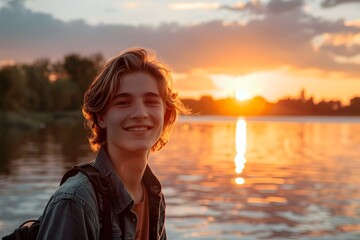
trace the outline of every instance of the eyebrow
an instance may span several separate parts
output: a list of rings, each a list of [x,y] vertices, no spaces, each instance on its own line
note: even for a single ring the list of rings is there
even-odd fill
[[[122,93],[116,94],[113,98],[113,100],[115,100],[119,98],[131,98],[133,95],[129,93],[124,92],[126,93]],[[141,96],[146,97],[152,97],[161,98],[159,94],[154,92],[146,92]]]

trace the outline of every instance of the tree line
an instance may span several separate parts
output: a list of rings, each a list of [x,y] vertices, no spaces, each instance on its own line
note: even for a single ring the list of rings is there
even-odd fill
[[[60,61],[53,63],[48,59],[41,59],[37,60],[31,64],[21,64],[7,65],[0,68],[0,112],[58,112],[78,110],[81,108],[84,94],[87,88],[95,77],[100,68],[104,63],[104,57],[100,54],[96,54],[89,56],[82,56],[78,54],[68,54]],[[270,103],[265,99],[261,97],[256,97],[247,101],[238,101],[234,98],[220,99],[216,100],[209,96],[204,96],[197,100],[193,99],[183,99],[184,103],[192,109],[194,113],[222,115],[360,115],[360,97],[355,97],[350,100],[350,104],[346,106],[339,101],[334,100],[315,103],[312,97],[307,99],[303,90],[298,98],[291,98],[281,99],[276,103]]]
[[[315,103],[312,97],[307,99],[294,97],[281,99],[275,103],[271,103],[262,97],[258,96],[246,101],[239,101],[233,98],[219,99],[215,100],[210,96],[204,96],[197,100],[193,99],[183,99],[184,103],[191,108],[194,113],[197,113],[207,115],[250,116],[269,115],[304,115],[345,116],[360,116],[360,97],[355,97],[351,99],[349,105],[343,105],[341,101],[335,100],[325,101],[325,100]]]
[[[70,54],[65,56],[63,60],[58,62],[53,63],[48,59],[40,59],[31,64],[16,64],[3,66],[0,70],[0,111],[6,112],[27,111],[43,112],[66,111],[80,109],[82,104],[84,93],[89,85],[96,75],[101,66],[104,62],[102,55],[97,54],[87,57],[82,56],[78,54]]]

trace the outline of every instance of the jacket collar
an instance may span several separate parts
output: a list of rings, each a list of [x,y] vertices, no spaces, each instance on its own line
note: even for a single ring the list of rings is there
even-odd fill
[[[110,159],[104,147],[101,147],[94,160],[92,165],[98,169],[104,178],[109,191],[110,191],[110,196],[114,210],[115,214],[119,214],[127,208],[132,208],[134,204],[133,198],[131,196],[113,167]],[[154,174],[148,164],[143,177],[144,185],[149,195],[156,196],[158,197],[161,193],[161,185],[159,181]]]

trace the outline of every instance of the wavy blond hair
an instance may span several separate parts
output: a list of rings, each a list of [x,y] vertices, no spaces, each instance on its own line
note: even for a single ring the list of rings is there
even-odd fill
[[[91,134],[89,137],[89,142],[93,151],[97,152],[102,145],[106,144],[106,130],[101,128],[97,121],[98,114],[103,115],[112,99],[115,95],[121,83],[121,79],[125,74],[139,72],[144,72],[149,74],[156,79],[160,95],[165,105],[164,127],[160,137],[151,149],[153,151],[160,150],[168,141],[169,133],[179,114],[185,114],[189,113],[189,109],[183,105],[173,87],[169,68],[165,65],[156,60],[155,51],[142,48],[132,48],[126,50],[115,56],[107,61],[87,90],[84,95],[84,100],[82,110],[83,115],[85,118],[85,125],[90,128]]]

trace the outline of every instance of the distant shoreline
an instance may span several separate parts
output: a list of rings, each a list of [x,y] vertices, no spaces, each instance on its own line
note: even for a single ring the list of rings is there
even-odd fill
[[[83,121],[83,117],[80,111],[65,111],[63,112],[0,112],[0,127],[14,127],[30,129],[40,128],[44,128],[45,126],[54,122],[62,121],[67,122],[74,122]]]
[[[239,101],[233,98],[221,99],[214,99],[210,96],[204,96],[197,100],[193,99],[183,99],[184,104],[190,108],[194,113],[210,115],[233,116],[360,116],[360,97],[355,97],[350,101],[350,105],[344,105],[339,101],[324,101],[317,103],[313,102],[313,98],[305,99],[307,98],[292,98],[282,99],[275,103],[271,103],[262,97],[258,97],[245,101]]]
[[[290,122],[342,122],[349,122],[360,123],[360,115],[285,115],[232,115],[210,114],[193,114],[188,116],[179,116],[179,122],[182,123],[188,122],[227,121],[235,121],[239,119],[244,119],[248,121],[267,121]],[[62,122],[67,123],[82,122],[84,119],[80,111],[66,111],[62,112],[43,113],[33,112],[0,112],[0,127],[11,127],[29,129],[40,129],[55,122]]]
[[[210,115],[191,115],[189,116],[180,116],[179,121],[180,123],[193,122],[224,122],[228,121],[231,122],[243,119],[246,121],[255,122],[300,122],[304,123],[309,122],[336,123],[344,123],[342,122],[351,123],[360,123],[360,116],[329,116],[311,115],[295,116],[285,115],[249,116],[232,116]]]

